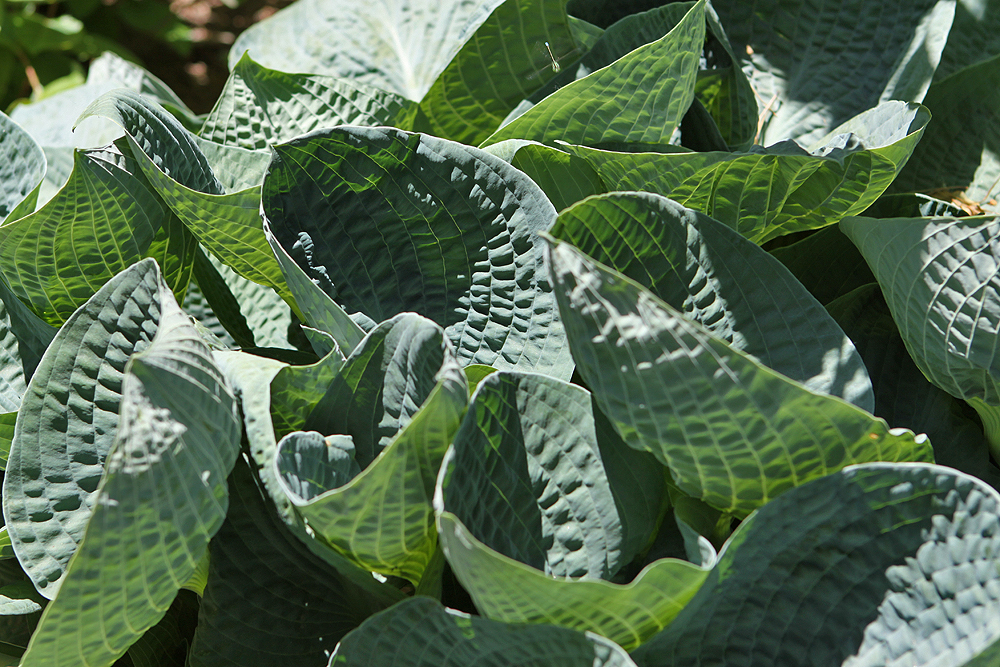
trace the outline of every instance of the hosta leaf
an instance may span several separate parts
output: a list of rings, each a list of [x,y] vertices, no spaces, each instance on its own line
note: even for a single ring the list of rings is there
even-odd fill
[[[150,188],[135,160],[111,147],[107,149],[75,153],[73,172],[67,184],[46,204],[34,213],[0,227],[0,263],[14,293],[28,303],[36,313],[52,324],[61,324],[111,278],[143,257],[169,214],[169,210]]]
[[[101,115],[112,119],[123,127],[143,172],[157,192],[197,239],[240,275],[254,282],[271,287],[290,303],[295,303],[287,287],[279,265],[269,247],[260,222],[260,190],[257,186],[225,195],[195,137],[170,116],[150,102],[127,90],[118,90],[101,97],[85,111],[85,115]]]
[[[549,147],[535,143],[530,143],[517,149],[510,161],[511,165],[527,174],[545,193],[557,210],[561,210],[593,194],[605,192],[607,189],[595,170],[583,158]]]
[[[485,667],[495,665],[545,664],[554,667],[631,667],[635,664],[620,647],[602,637],[561,628],[539,625],[513,626],[447,609],[436,601],[418,596],[407,600],[371,618],[344,638],[330,662],[330,666],[364,664],[370,667]]]
[[[433,137],[385,128],[341,128],[314,133],[275,148],[275,155],[264,184],[262,205],[267,227],[308,278],[307,290],[318,286],[331,298],[380,322],[400,312],[415,311],[444,327],[462,362],[538,371],[568,377],[571,369],[547,280],[543,274],[537,232],[547,228],[555,214],[551,204],[526,176],[498,158],[477,149]]]
[[[1000,309],[997,244],[1000,234],[1000,218],[981,216],[960,218],[911,218],[889,219],[851,218],[842,222],[841,229],[859,248],[874,272],[910,356],[927,379],[953,396],[966,400],[981,414],[995,458],[1000,450],[1000,369],[996,355]]]
[[[4,279],[0,275],[0,411],[7,413],[16,412],[30,380],[45,350],[55,334],[56,329],[36,316],[14,295]],[[6,452],[1,446],[0,460],[6,462]]]
[[[563,65],[573,61],[578,49],[570,29],[564,3],[539,0],[507,0],[499,4],[463,45],[420,102],[420,107],[426,114],[430,134],[468,144],[478,144],[491,134],[520,100],[528,97]]]
[[[104,468],[105,458],[117,434],[125,368],[130,356],[145,349],[157,331],[165,303],[170,299],[153,260],[144,260],[116,276],[68,320],[53,339],[30,382],[17,421],[3,485],[4,518],[20,561],[40,591],[50,599],[55,596],[70,558],[82,538]],[[61,479],[59,484],[47,483],[48,479]]]
[[[651,541],[667,503],[663,469],[648,455],[628,448],[611,429],[598,429],[589,391],[546,376],[500,371],[480,382],[442,470],[439,485],[438,509],[455,516],[485,547],[555,578],[580,577],[609,580]],[[465,585],[476,600],[481,585],[464,581]],[[453,570],[459,567],[449,555]]]
[[[580,147],[566,148],[587,160],[596,170],[609,190],[642,190],[658,193],[725,223],[758,244],[781,235],[826,226],[845,216],[861,213],[881,195],[904,166],[930,117],[926,109],[918,105],[892,101],[869,110],[839,127],[810,153],[790,141],[745,153],[708,152],[640,153],[604,151]]]
[[[28,644],[41,616],[41,610],[47,602],[34,588],[15,559],[6,558],[0,562],[0,638],[0,657],[5,659],[10,654],[20,656]],[[18,659],[14,658],[7,663],[13,665],[18,664]]]
[[[181,590],[171,604],[163,618],[130,647],[127,654],[134,667],[172,667],[183,664],[195,630],[199,606],[199,596],[191,591]]]
[[[305,72],[335,76],[396,93],[415,101],[420,100],[450,61],[460,45],[498,2],[494,0],[488,4],[471,0],[420,0],[410,3],[387,0],[359,3],[348,0],[307,0],[284,10],[242,33],[229,52],[230,69],[234,69],[244,52],[248,51],[253,59],[266,67],[287,72]]]
[[[338,125],[389,126],[410,128],[417,104],[406,98],[347,80],[320,75],[292,74],[262,67],[245,52],[236,64],[215,106],[204,122],[198,136],[221,145],[253,149],[262,149],[320,128]]]
[[[451,568],[473,597],[477,609],[487,618],[508,623],[546,623],[605,636],[628,650],[634,649],[671,622],[704,582],[708,572],[688,562],[675,559],[661,559],[648,566],[629,584],[621,585],[595,579],[577,579],[553,578],[536,569],[497,553],[476,539],[454,515],[448,512],[438,512],[438,531]]]
[[[326,481],[313,468],[307,434],[291,434],[278,444],[274,475],[287,496],[317,536],[363,568],[384,574],[399,576],[418,584],[437,546],[431,502],[437,471],[469,401],[467,380],[440,328],[415,314],[401,314],[372,331],[346,361],[341,371],[307,419],[303,427],[329,434],[343,433],[351,436],[349,457],[327,445],[322,451]],[[335,457],[341,461],[337,471]]]
[[[723,224],[657,195],[645,193],[613,193],[590,198],[562,212],[549,232],[556,238],[569,242],[585,254],[627,276],[734,347],[772,369],[817,392],[839,396],[870,411],[875,403],[866,369],[852,343],[825,310],[777,260]]]
[[[31,136],[5,114],[0,113],[0,154],[3,158],[0,164],[0,220],[7,218],[15,219],[34,211],[37,198],[37,189],[43,178],[46,170],[46,160],[43,151]]]
[[[909,431],[890,431],[885,422],[838,398],[817,394],[769,369],[723,342],[633,281],[592,260],[563,242],[553,247],[550,260],[560,308],[579,373],[595,393],[596,401],[630,446],[653,453],[670,471],[676,485],[685,493],[723,511],[743,516],[790,488],[854,463],[882,460],[932,460],[931,448],[925,437],[916,437]]]
[[[930,383],[918,369],[909,355],[878,286],[871,283],[829,304],[831,313],[857,345],[872,378],[875,391],[875,405],[872,412],[887,421],[891,426],[907,428],[915,432],[927,434],[934,448],[935,462],[974,475],[1000,489],[1000,470],[990,460],[989,448],[982,430],[970,408],[946,392]]]
[[[228,503],[226,479],[239,449],[240,429],[237,404],[196,330],[169,294],[161,303],[160,323],[155,340],[129,360],[122,385],[121,418],[84,538],[69,566],[59,594],[47,607],[21,665],[110,665],[164,616],[179,589],[196,570],[207,545],[224,520]],[[138,264],[155,282],[160,283],[154,262]]]
[[[590,145],[609,141],[660,144],[666,144],[692,101],[699,57],[705,37],[705,4],[699,1],[693,5],[686,16],[666,35],[657,41],[639,48],[614,63],[557,91],[485,140],[484,144],[491,144],[508,139],[526,139],[550,144],[557,140],[575,144]]]
[[[855,245],[843,233],[836,224],[822,229],[802,240],[770,251],[809,291],[819,302],[825,305],[863,285],[875,282],[875,278]]]
[[[251,150],[233,146],[225,146],[196,136],[196,142],[225,191],[233,193],[260,185],[270,160],[270,149]]]
[[[884,665],[986,665],[996,663],[998,630],[994,620],[1000,611],[995,560],[1000,544],[1000,495],[977,479],[938,465],[876,463],[851,467],[793,490],[759,510],[735,532],[703,587],[668,628],[632,654],[637,664],[646,667],[677,665],[843,665],[849,667]]]
[[[985,201],[996,195],[1000,171],[1000,133],[997,129],[997,110],[1000,103],[1000,55],[968,68],[932,86],[927,92],[925,103],[934,118],[908,164],[892,187],[892,191],[901,192],[945,190],[948,194],[964,193],[967,198],[976,201]]]
[[[343,434],[352,436],[357,451],[356,458],[362,469],[367,467],[411,420],[440,381],[447,381],[447,392],[451,393],[454,386],[462,385],[462,395],[467,393],[466,381],[453,349],[440,327],[425,318],[412,313],[403,313],[377,326],[351,353],[340,371],[306,419],[305,429],[320,431],[327,435]]]
[[[359,568],[309,534],[304,523],[279,485],[273,463],[277,450],[275,431],[272,425],[270,405],[274,403],[287,410],[303,405],[311,407],[322,397],[322,390],[336,374],[343,360],[335,352],[312,366],[298,367],[240,352],[216,352],[216,358],[233,385],[242,408],[245,430],[253,464],[257,471],[261,490],[252,490],[254,498],[263,491],[273,502],[253,500],[251,512],[254,517],[262,517],[276,510],[276,516],[286,527],[279,530],[279,544],[290,541],[290,535],[298,540],[312,556],[325,564],[324,569],[333,568],[347,585],[359,591],[379,609],[398,601],[403,596],[398,590],[378,583],[369,572]],[[242,502],[251,503],[244,494]],[[293,563],[298,557],[287,557]],[[275,532],[274,528],[267,528],[266,532]],[[316,385],[322,385],[319,389],[311,391]],[[305,413],[300,418],[304,423]]]
[[[936,0],[873,2],[865,0],[806,2],[802,0],[716,0],[712,1],[756,93],[766,120],[761,138],[763,145],[791,138],[808,145],[848,119],[886,100],[922,101],[947,40],[955,9],[954,0]]]
[[[232,504],[225,522],[211,545],[210,574],[198,619],[198,625],[188,660],[191,667],[258,665],[262,667],[295,665],[305,667],[324,667],[338,641],[367,617],[403,598],[395,589],[375,583],[370,574],[358,570],[358,575],[366,575],[370,585],[362,587],[318,556],[292,535],[263,495],[246,460],[239,458],[229,481]],[[369,589],[377,586],[381,589],[375,596]]]

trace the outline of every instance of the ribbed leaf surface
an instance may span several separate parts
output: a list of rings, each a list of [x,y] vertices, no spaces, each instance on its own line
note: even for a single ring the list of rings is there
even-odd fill
[[[568,377],[571,370],[549,285],[542,270],[538,233],[550,224],[556,213],[541,191],[523,174],[489,153],[440,139],[386,128],[342,128],[321,131],[276,147],[274,158],[264,184],[262,205],[267,227],[308,278],[306,289],[320,288],[349,311],[358,310],[378,322],[402,312],[415,311],[444,327],[463,363],[482,363],[496,367],[532,370]]]
[[[635,664],[620,647],[602,637],[575,632],[567,629],[541,625],[521,626],[509,625],[447,609],[432,599],[418,596],[407,600],[369,619],[344,639],[330,662],[330,667],[341,665],[364,665],[368,667],[505,667],[515,665],[545,664],[554,667],[631,667]]]
[[[252,60],[245,52],[235,65],[223,90],[199,133],[202,138],[226,146],[236,146],[248,149],[262,149],[320,128],[340,125],[391,126],[409,129],[416,109],[415,103],[399,95],[372,88],[349,80],[319,75],[295,74],[265,68]]]
[[[874,272],[907,349],[919,369],[931,382],[954,396],[968,401],[980,412],[994,452],[1000,451],[1000,363],[997,359],[998,327],[1000,323],[1000,283],[997,245],[1000,240],[1000,218],[983,216],[960,218],[907,218],[889,219],[851,218],[842,223],[841,228],[859,248]]]
[[[111,278],[143,257],[169,214],[169,210],[150,188],[135,160],[112,149],[79,152],[75,153],[73,171],[68,182],[52,199],[36,212],[0,227],[0,263],[13,291],[47,321],[60,325]]]
[[[563,242],[551,250],[551,265],[561,312],[579,372],[594,392],[598,404],[630,446],[651,452],[669,468],[675,482],[683,492],[723,511],[743,516],[788,489],[853,463],[873,461],[933,461],[930,444],[908,431],[890,431],[885,422],[838,398],[817,394],[769,369],[723,342],[633,281],[592,260]]]
[[[723,222],[758,244],[785,234],[822,227],[865,210],[883,193],[906,163],[930,117],[926,109],[918,105],[890,102],[869,110],[836,129],[811,153],[790,142],[742,153],[705,152],[657,153],[612,152],[576,147],[566,149],[586,159],[594,167],[609,190],[640,190],[658,193]]]
[[[859,667],[995,664],[1000,627],[996,622],[1000,607],[996,554],[1000,546],[1000,495],[974,478],[945,467],[922,464],[875,464],[852,467],[795,489],[761,509],[737,530],[702,589],[667,629],[632,654],[641,667],[688,665]]]
[[[518,102],[528,97],[560,68],[573,62],[580,50],[574,40],[563,3],[554,3],[541,0],[507,0],[498,6],[468,39],[421,100],[420,107],[427,117],[431,134],[467,144],[478,144],[491,134]]]
[[[43,179],[46,168],[46,161],[43,151],[31,136],[5,114],[0,113],[0,192],[0,220],[10,217],[15,219],[33,211],[37,200],[37,188]]]
[[[210,540],[223,522],[227,506],[226,479],[239,449],[240,433],[237,405],[205,344],[160,281],[155,265],[149,261],[122,275],[127,276],[144,270],[167,296],[161,302],[160,326],[154,341],[128,361],[122,386],[121,419],[84,538],[70,564],[56,599],[48,605],[21,665],[111,665],[148,629],[161,620],[181,586],[194,574]]]
[[[36,316],[13,293],[0,275],[0,412],[14,412],[18,410],[23,396],[27,389],[27,384],[34,372],[45,350],[55,334],[56,329]],[[0,455],[0,459],[6,461],[6,455]]]
[[[580,80],[562,88],[483,141],[487,145],[510,139],[527,139],[549,144],[559,140],[574,144],[591,145],[603,142],[624,142],[666,144],[693,100],[695,78],[706,31],[704,3],[698,2],[670,32],[657,41],[639,48],[617,61]]]
[[[157,331],[165,301],[170,298],[163,288],[158,269],[152,260],[143,261],[116,276],[66,322],[53,339],[29,384],[15,428],[3,488],[4,517],[14,547],[25,570],[45,597],[53,598],[65,574],[66,565],[81,540],[96,499],[95,494],[104,469],[105,459],[117,434],[125,368],[130,356],[147,348]]]
[[[643,193],[613,193],[590,198],[562,212],[549,232],[555,237],[568,242],[585,254],[627,276],[715,335],[763,364],[817,392],[838,396],[871,412],[874,405],[871,384],[864,366],[852,343],[825,310],[778,261],[725,225],[658,195]]]

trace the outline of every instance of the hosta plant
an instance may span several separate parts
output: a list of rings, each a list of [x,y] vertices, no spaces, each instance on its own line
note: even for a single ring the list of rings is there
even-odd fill
[[[1000,654],[1000,470],[1000,365],[1000,223],[989,211],[996,169],[994,104],[1000,10],[991,3],[780,0],[610,3],[593,0],[509,0],[396,3],[302,0],[243,34],[232,49],[230,79],[212,112],[194,117],[159,80],[109,54],[97,62],[85,85],[0,118],[0,453],[4,526],[0,532],[0,645],[12,665],[377,665],[382,666],[993,665]]]

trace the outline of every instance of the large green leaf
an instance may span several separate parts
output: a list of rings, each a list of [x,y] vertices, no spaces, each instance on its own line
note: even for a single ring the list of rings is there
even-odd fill
[[[68,562],[80,542],[96,499],[95,494],[104,469],[105,458],[117,434],[125,368],[130,356],[147,348],[157,331],[163,309],[172,298],[165,290],[154,261],[146,260],[117,275],[67,321],[49,345],[27,389],[17,421],[4,481],[3,504],[5,521],[20,561],[40,591],[49,598],[55,597]],[[59,484],[48,483],[49,478],[62,480]]]
[[[319,75],[293,74],[266,68],[253,61],[248,53],[244,53],[235,66],[213,109],[206,118],[199,134],[202,138],[226,146],[236,146],[248,149],[262,149],[320,128],[338,125],[391,126],[410,129],[416,109],[415,103],[401,96],[376,89],[348,80]]]
[[[278,146],[263,187],[262,207],[266,226],[307,279],[304,288],[315,290],[317,285],[332,299],[379,322],[405,311],[415,311],[444,327],[462,362],[544,372],[568,378],[572,370],[549,285],[543,270],[538,232],[549,226],[556,213],[542,192],[523,174],[489,153],[442,139],[385,128],[338,128],[317,132]]]
[[[993,0],[957,0],[955,8],[955,14],[948,40],[934,75],[934,81],[939,82],[948,77],[1000,54],[1000,17]]]
[[[349,0],[304,0],[253,26],[241,34],[228,53],[230,68],[234,70],[244,52],[266,67],[287,72],[305,72],[335,76],[396,93],[418,102],[427,92],[440,72],[446,67],[462,43],[501,0],[486,2],[474,0],[419,0],[403,3],[392,0],[376,0],[360,3]]]
[[[419,596],[407,600],[371,618],[343,639],[330,661],[330,666],[364,664],[370,667],[484,667],[501,664],[512,665],[544,664],[553,667],[631,667],[635,665],[621,647],[597,635],[574,632],[568,629],[541,625],[519,626],[505,624],[447,609],[434,600]]]
[[[651,452],[668,467],[677,486],[687,494],[725,512],[744,516],[786,490],[850,464],[880,460],[934,460],[927,439],[903,430],[890,431],[885,422],[838,398],[817,394],[771,370],[722,341],[630,279],[590,259],[564,242],[553,246],[550,259],[559,305],[578,371],[594,393],[597,402],[630,446]]]
[[[646,193],[613,193],[590,198],[562,212],[549,234],[571,244],[585,254],[627,276],[735,348],[814,391],[838,396],[871,412],[874,405],[871,384],[863,364],[852,343],[828,313],[777,260],[723,224],[657,195]]]
[[[105,150],[84,151],[75,153],[73,172],[67,184],[44,206],[30,215],[0,226],[0,263],[14,293],[28,303],[34,311],[52,324],[61,324],[111,278],[143,257],[170,213],[147,183],[137,162],[112,146]]]
[[[361,585],[323,560],[289,532],[271,504],[267,502],[246,460],[239,458],[229,480],[232,503],[226,520],[210,547],[210,572],[188,661],[191,667],[247,666],[274,667],[324,667],[339,639],[369,616],[403,598],[398,591],[374,581],[369,573],[357,571],[368,578],[368,585]],[[380,587],[374,595],[370,589]]]
[[[828,306],[831,313],[857,345],[872,378],[875,391],[875,405],[872,412],[894,427],[902,427],[928,435],[933,446],[936,463],[954,468],[978,477],[1000,489],[1000,469],[991,461],[987,440],[970,407],[927,381],[910,357],[878,286],[870,283],[833,302]]]
[[[440,475],[438,509],[450,513],[487,547],[555,578],[584,577],[609,580],[650,543],[667,504],[663,470],[650,455],[632,450],[610,429],[598,429],[588,390],[546,376],[500,371],[480,382]],[[475,599],[480,585],[465,583]],[[615,463],[606,467],[605,458]]]
[[[549,144],[559,140],[574,144],[592,145],[604,142],[623,142],[667,144],[693,99],[698,63],[706,32],[704,3],[700,1],[694,4],[683,19],[667,34],[657,41],[639,48],[624,57],[584,78],[562,88],[484,140],[486,145],[509,139],[527,139]]]
[[[887,100],[921,101],[931,81],[945,45],[955,12],[955,0],[821,0],[812,3],[801,0],[712,0],[756,93],[765,123],[760,141],[766,145],[790,138],[807,145],[850,118]]]
[[[1000,546],[1000,495],[974,478],[944,467],[924,464],[875,464],[852,467],[798,488],[760,509],[735,532],[703,587],[666,630],[633,653],[633,659],[643,667],[678,665],[807,665],[824,666],[929,665],[981,666],[997,664],[999,632],[995,620],[1000,608],[996,555]]]
[[[562,66],[559,62],[570,62],[579,50],[571,32],[564,3],[541,0],[506,0],[496,8],[468,39],[421,100],[420,107],[426,115],[430,134],[475,146],[488,137],[520,100],[528,97]]]
[[[1000,105],[1000,56],[994,56],[931,86],[924,101],[934,118],[908,164],[891,188],[898,192],[947,190],[951,193],[964,193],[970,199],[984,202],[997,195],[1000,182],[1000,120],[997,110]]]
[[[7,218],[16,219],[33,211],[37,200],[37,189],[43,178],[46,170],[45,156],[41,148],[31,136],[5,114],[0,113],[0,180],[0,220]]]
[[[999,274],[1000,259],[995,250],[1000,234],[1000,218],[988,216],[957,218],[907,218],[889,219],[849,218],[840,225],[842,229],[861,250],[877,279],[910,356],[927,379],[953,396],[966,400],[980,413],[995,457],[1000,453],[1000,364],[997,360],[998,329],[995,323],[1000,317]]]
[[[181,586],[194,574],[209,542],[225,518],[228,501],[226,479],[239,449],[240,429],[237,404],[204,342],[161,282],[154,262],[148,261],[121,275],[130,278],[142,272],[160,289],[160,324],[153,342],[129,359],[122,384],[121,419],[83,540],[70,563],[56,598],[48,605],[21,664],[53,666],[82,664],[109,666],[163,617]]]
[[[594,167],[609,190],[641,190],[659,193],[727,224],[758,244],[785,234],[822,227],[863,211],[883,193],[906,163],[930,117],[926,109],[916,104],[889,102],[865,112],[836,129],[810,152],[793,143],[786,142],[744,153],[649,152],[639,153],[606,151],[580,147],[566,149],[584,158]]]
[[[628,650],[634,649],[669,624],[694,595],[708,575],[707,571],[686,561],[674,559],[661,559],[643,569],[630,584],[621,585],[590,578],[572,579],[551,577],[534,568],[500,554],[482,543],[451,513],[439,510],[437,522],[440,539],[452,570],[472,596],[478,611],[487,618],[510,623],[552,624],[584,632],[592,632],[612,640]]]

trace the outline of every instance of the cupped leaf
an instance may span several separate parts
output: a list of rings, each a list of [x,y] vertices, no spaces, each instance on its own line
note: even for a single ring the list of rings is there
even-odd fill
[[[70,180],[51,200],[34,213],[0,227],[0,264],[13,292],[49,323],[58,325],[63,323],[108,280],[140,259],[146,254],[169,214],[169,210],[151,189],[137,162],[111,145],[107,149],[76,152]]]
[[[939,465],[873,463],[849,468],[793,490],[760,509],[735,532],[705,584],[669,627],[631,655],[643,667],[678,665],[874,665],[988,665],[996,662],[1000,632],[993,620],[1000,611],[996,557],[1000,544],[1000,498],[996,491],[972,477]]]
[[[757,0],[751,4],[737,0],[713,0],[713,4],[756,93],[765,121],[760,143],[769,144],[787,139],[811,143],[851,117],[888,100],[921,101],[933,77],[951,28],[956,4],[951,0],[888,1],[850,0],[846,3],[827,0],[809,3],[799,0]]]
[[[472,596],[478,611],[488,619],[510,623],[550,624],[585,632],[592,632],[612,640],[628,650],[633,650],[669,624],[694,595],[707,577],[708,571],[685,561],[674,559],[661,559],[648,566],[630,583],[623,585],[587,578],[578,579],[554,578],[534,568],[500,554],[483,544],[451,513],[438,511],[437,525],[443,548],[454,573]]]
[[[561,210],[591,195],[604,192],[608,190],[594,168],[582,158],[541,144],[527,143],[515,151],[510,161],[511,165],[527,174],[545,193],[557,210]]]
[[[699,0],[670,32],[657,41],[639,48],[617,61],[580,80],[565,86],[490,136],[482,143],[489,145],[508,139],[527,139],[549,144],[559,140],[574,144],[590,145],[606,142],[667,144],[693,99],[698,63],[706,32],[704,3]]]
[[[0,221],[7,218],[16,219],[34,211],[38,193],[37,189],[43,178],[46,170],[46,160],[42,149],[27,132],[5,114],[0,113],[0,193]]]
[[[580,51],[573,37],[564,3],[539,0],[507,0],[499,5],[468,39],[420,101],[420,108],[426,115],[429,131],[436,136],[474,145],[486,139],[521,99],[528,97],[556,72],[573,61]]]
[[[246,52],[235,65],[219,98],[199,132],[201,138],[226,146],[235,146],[247,149],[262,149],[323,127],[342,125],[378,126],[385,125],[410,129],[417,104],[399,95],[379,90],[353,81],[320,75],[294,74],[266,68],[255,62]]]
[[[738,350],[816,392],[838,396],[870,412],[874,404],[870,379],[853,344],[827,312],[778,261],[725,225],[663,197],[648,193],[612,193],[590,198],[562,212],[549,232],[554,237],[569,243],[593,259],[622,273]]]
[[[841,224],[842,230],[861,250],[876,277],[910,356],[928,380],[953,396],[966,400],[980,413],[995,457],[1000,452],[1000,364],[997,360],[998,331],[995,323],[1000,317],[1000,307],[997,244],[1000,239],[1000,218],[988,216],[957,218],[911,218],[889,219],[851,218]]]
[[[971,409],[959,400],[929,382],[910,357],[883,296],[877,284],[868,284],[831,303],[827,308],[857,345],[872,378],[875,394],[874,414],[886,420],[891,426],[907,428],[915,432],[927,434],[934,449],[935,463],[957,469],[982,479],[1000,490],[1000,469],[991,461],[987,440]]]
[[[307,0],[287,8],[242,33],[229,51],[230,69],[234,71],[244,52],[249,52],[254,61],[275,70],[329,75],[396,93],[415,101],[422,99],[442,70],[447,66],[462,43],[502,0],[485,3],[469,0],[418,0],[409,4],[387,0],[359,3],[348,0]]]
[[[885,191],[911,155],[930,117],[926,109],[916,104],[889,102],[867,111],[836,129],[809,153],[794,143],[786,142],[744,153],[707,152],[638,153],[605,151],[573,146],[565,149],[587,160],[610,190],[640,190],[658,193],[723,222],[758,244],[788,233],[819,228],[863,211]]]
[[[344,366],[306,420],[304,427],[331,434],[320,449],[321,434],[294,433],[279,442],[274,474],[286,496],[320,539],[363,568],[420,583],[437,546],[431,502],[438,468],[465,411],[468,400],[468,383],[441,328],[414,314],[402,314],[374,329],[345,362]],[[350,454],[344,442],[335,450],[336,438],[342,441],[350,435]]]
[[[177,593],[195,572],[210,540],[223,523],[228,503],[226,480],[238,452],[241,432],[237,405],[207,346],[159,279],[154,262],[149,261],[122,275],[128,277],[142,269],[167,297],[160,302],[160,325],[150,345],[130,358],[122,382],[121,419],[86,529],[86,534],[69,565],[58,595],[47,607],[21,665],[110,665],[164,616]]]
[[[305,667],[325,667],[337,642],[366,618],[403,598],[401,594],[391,587],[375,582],[369,573],[357,570],[358,577],[367,576],[368,584],[361,584],[317,555],[290,532],[271,504],[267,502],[247,460],[239,457],[228,482],[233,502],[224,524],[210,546],[210,571],[188,660],[190,667],[258,665],[262,667],[297,665]]]
[[[371,618],[343,639],[330,661],[330,666],[364,664],[370,667],[484,667],[502,662],[508,665],[545,664],[554,667],[633,667],[633,663],[621,647],[599,636],[556,627],[540,625],[519,626],[505,624],[447,609],[432,599],[419,596],[407,600]]]
[[[52,340],[27,388],[15,428],[3,486],[3,514],[18,558],[41,593],[50,598],[55,596],[69,560],[82,538],[96,500],[97,487],[103,473],[106,456],[117,435],[125,369],[130,356],[147,348],[157,332],[164,308],[172,299],[153,260],[143,260],[112,279],[67,321]],[[47,482],[59,478],[59,485]]]
[[[469,409],[456,436],[439,484],[439,510],[451,513],[490,549],[554,577],[584,577],[610,579],[651,540],[666,504],[663,470],[648,455],[629,449],[611,429],[598,429],[589,391],[550,377],[501,371],[485,377],[473,395]],[[605,466],[605,459],[614,460],[614,466]]]
[[[591,388],[600,407],[630,446],[652,453],[669,468],[676,485],[687,494],[725,512],[744,516],[786,490],[854,463],[874,461],[934,460],[927,439],[902,430],[890,431],[885,422],[838,398],[817,394],[767,368],[721,340],[630,279],[590,259],[566,243],[553,246],[550,259],[556,293],[578,371]]]
[[[317,285],[332,299],[379,322],[405,311],[415,311],[444,327],[463,363],[481,363],[500,368],[520,368],[567,377],[572,373],[549,285],[543,273],[538,233],[550,224],[556,213],[542,192],[523,174],[489,153],[442,139],[385,128],[340,128],[317,132],[276,147],[273,162],[264,183],[262,205],[266,227],[303,273],[304,289],[315,290]]]

